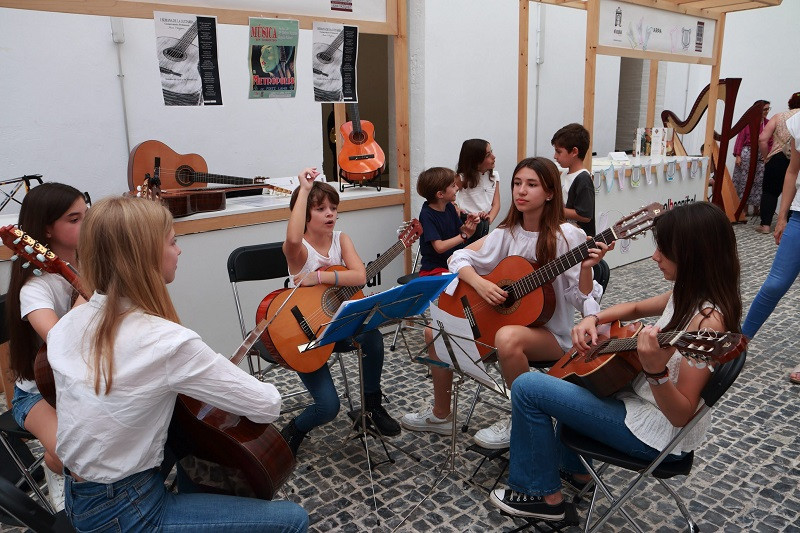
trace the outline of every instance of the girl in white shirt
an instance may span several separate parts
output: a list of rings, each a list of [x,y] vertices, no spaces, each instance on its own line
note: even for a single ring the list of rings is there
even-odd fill
[[[109,197],[96,204],[87,215],[78,244],[84,258],[81,266],[87,289],[94,292],[88,303],[68,312],[49,333],[49,357],[56,381],[58,416],[57,451],[64,464],[67,515],[77,530],[168,531],[307,531],[308,517],[303,509],[291,502],[205,494],[177,494],[167,491],[159,468],[177,395],[184,394],[259,423],[270,423],[280,415],[281,397],[273,385],[260,382],[208,347],[195,332],[181,326],[166,286],[175,276],[180,250],[176,241],[170,213],[158,203],[135,198]]]
[[[551,520],[564,519],[564,508],[561,477],[578,490],[590,479],[575,453],[562,445],[558,435],[562,424],[616,449],[644,460],[654,460],[680,429],[690,421],[700,405],[702,391],[712,375],[708,369],[690,365],[673,347],[660,349],[657,338],[659,331],[689,330],[738,331],[741,317],[740,270],[735,236],[725,213],[713,204],[699,202],[672,209],[656,220],[654,231],[657,247],[653,257],[666,280],[675,282],[672,291],[641,301],[619,304],[584,318],[571,332],[578,352],[584,353],[597,342],[597,324],[661,315],[655,326],[646,326],[637,337],[638,358],[644,370],[626,389],[612,396],[599,398],[583,387],[542,373],[532,372],[516,380],[512,387],[512,429],[508,489],[497,489],[490,494],[490,502],[509,514]],[[693,427],[666,460],[677,460],[703,442],[710,417],[706,417]]]
[[[470,284],[485,301],[494,306],[504,302],[508,295],[504,290],[482,276],[491,272],[501,260],[511,255],[518,255],[542,265],[587,241],[584,231],[565,222],[559,173],[553,162],[543,158],[529,158],[521,161],[515,169],[512,181],[513,204],[503,222],[485,238],[478,250],[464,249],[454,252],[449,261],[450,272],[458,272],[460,282]],[[517,376],[529,370],[529,361],[555,361],[571,346],[570,330],[573,324],[573,313],[575,309],[583,313],[589,300],[594,306],[592,268],[605,254],[607,247],[599,242],[598,248],[591,248],[587,259],[556,277],[553,282],[556,304],[553,315],[544,326],[504,326],[496,333],[495,342],[503,376],[509,387]],[[448,433],[452,371],[434,367],[432,371],[434,386],[434,405],[418,413],[405,415],[400,423],[407,429]],[[477,433],[475,439],[483,447],[500,448],[508,446],[509,424],[507,419]]]
[[[481,219],[475,233],[467,242],[470,243],[475,241],[489,233],[489,228],[500,211],[500,193],[498,187],[499,175],[495,169],[495,158],[490,143],[482,139],[470,139],[463,142],[459,156],[456,172],[459,177],[457,181],[459,188],[457,195],[456,202],[464,220],[466,214],[478,214]]]
[[[33,275],[33,268],[22,268],[24,261],[16,261],[12,263],[10,284],[6,299],[10,348],[10,369],[15,380],[12,414],[19,425],[35,435],[43,445],[45,462],[50,471],[61,475],[62,464],[56,453],[56,433],[57,421],[55,409],[43,399],[34,380],[34,363],[37,352],[52,327],[72,306],[83,302],[66,279],[57,274],[44,273],[40,276]],[[79,230],[87,209],[83,194],[71,186],[58,183],[45,183],[31,189],[24,198],[19,215],[19,227],[34,239],[46,246],[62,260],[77,266],[77,250]],[[47,471],[50,497],[57,509],[63,508],[63,497],[59,496],[63,484],[59,478],[53,479]]]

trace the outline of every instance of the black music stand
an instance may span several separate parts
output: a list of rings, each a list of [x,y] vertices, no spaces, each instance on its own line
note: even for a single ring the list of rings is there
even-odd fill
[[[14,197],[19,190],[24,186],[27,193],[30,189],[32,180],[38,181],[40,185],[43,183],[41,174],[36,174],[32,175],[27,175],[12,179],[0,181],[0,191],[5,197],[0,202],[0,211],[12,200],[20,205],[23,203]],[[1,188],[3,185],[10,185],[15,184],[10,194]]]
[[[454,278],[455,274],[424,277],[415,279],[408,283],[358,300],[348,300],[342,304],[329,322],[321,326],[322,334],[302,348],[301,351],[344,340],[351,342],[357,350],[361,404],[361,415],[354,422],[353,428],[357,433],[345,439],[361,438],[364,446],[372,491],[373,503],[377,514],[377,506],[372,475],[372,467],[367,439],[368,435],[380,441],[387,455],[387,460],[375,465],[394,461],[386,447],[387,442],[375,424],[368,425],[367,418],[372,416],[365,409],[362,351],[360,343],[354,338],[361,334],[384,326],[393,325],[409,316],[421,315]],[[388,444],[417,461],[422,459],[397,445],[388,441]]]

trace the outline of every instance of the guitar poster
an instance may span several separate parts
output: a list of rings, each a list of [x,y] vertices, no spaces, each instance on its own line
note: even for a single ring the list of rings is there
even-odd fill
[[[259,18],[249,18],[249,29],[250,99],[271,98],[294,98],[296,93],[295,63],[299,34],[299,22],[295,20]]]
[[[315,102],[357,102],[357,74],[356,69],[358,45],[358,27],[339,24],[314,22],[313,27],[312,65]]]
[[[191,106],[222,105],[222,100],[218,62],[216,23],[216,17],[197,16],[181,13],[154,12],[156,45],[162,89],[165,105],[170,106]]]

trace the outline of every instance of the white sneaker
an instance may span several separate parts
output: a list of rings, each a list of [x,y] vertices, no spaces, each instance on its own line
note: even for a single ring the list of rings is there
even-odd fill
[[[489,449],[502,449],[510,447],[511,423],[511,419],[509,417],[501,420],[489,427],[479,430],[474,437],[475,442],[481,447]]]
[[[43,465],[43,468],[48,489],[48,497],[56,512],[63,510],[65,506],[65,493],[64,488],[65,482],[64,477],[51,471],[48,467]]]
[[[432,432],[444,435],[448,435],[452,433],[452,413],[443,419],[438,417],[433,414],[433,406],[429,405],[416,413],[407,414],[402,417],[400,423],[406,429],[413,431],[421,431]]]

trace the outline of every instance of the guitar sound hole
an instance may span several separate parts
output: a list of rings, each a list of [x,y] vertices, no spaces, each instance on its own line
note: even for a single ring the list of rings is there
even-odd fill
[[[504,302],[497,307],[505,309],[511,308],[515,305],[516,299],[513,292],[513,288],[509,286],[501,286],[500,288],[508,293],[508,296]]]
[[[323,52],[319,52],[316,57],[322,62],[325,63],[329,63],[332,61],[332,57],[330,54]]]
[[[362,144],[366,142],[367,138],[366,134],[362,131],[358,132],[354,132],[350,134],[350,139],[353,144]]]
[[[188,186],[194,184],[194,172],[192,168],[188,166],[184,165],[176,169],[175,177],[176,181],[182,186]]]
[[[176,61],[182,61],[186,59],[186,56],[184,52],[176,48],[169,48],[163,51],[165,56],[171,60]]]

